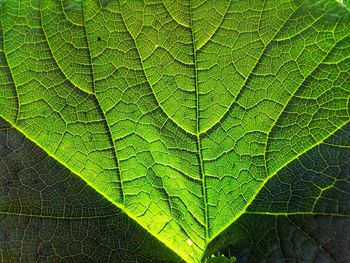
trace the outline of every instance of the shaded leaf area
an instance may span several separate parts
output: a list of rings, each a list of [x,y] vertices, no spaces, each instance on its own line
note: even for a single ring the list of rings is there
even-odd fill
[[[222,255],[217,256],[213,255],[210,258],[205,261],[205,263],[235,263],[236,261],[236,259],[234,257],[228,258]]]
[[[226,232],[230,240],[230,245],[220,250],[227,256],[234,255],[239,263],[252,262],[339,262],[349,262],[350,243],[349,239],[350,226],[348,218],[319,215],[253,215],[245,214],[234,224]]]
[[[180,258],[121,211],[90,187],[82,180],[62,166],[1,119],[0,126],[0,240],[1,262],[142,262],[182,262]]]
[[[221,237],[213,241],[207,253],[218,249],[226,255],[235,255],[239,263],[248,262],[349,262],[350,258],[350,158],[350,124],[348,124],[321,144],[308,152],[284,168],[275,176],[267,182],[248,209],[246,213],[225,231]]]

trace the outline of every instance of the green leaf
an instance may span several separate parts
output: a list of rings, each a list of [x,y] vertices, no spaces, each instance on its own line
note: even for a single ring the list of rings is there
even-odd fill
[[[4,261],[27,254],[28,261],[43,260],[33,253],[36,247],[65,247],[54,251],[55,261],[60,258],[100,260],[101,255],[109,254],[107,261],[152,261],[151,249],[140,246],[141,253],[130,245],[123,253],[119,243],[129,244],[141,238],[159,246],[157,239],[168,247],[153,251],[159,260],[180,261],[170,250],[187,262],[198,262],[231,244],[227,250],[241,262],[250,257],[252,262],[264,260],[273,262],[290,259],[302,261],[313,257],[313,251],[295,250],[268,256],[278,246],[292,248],[297,231],[306,241],[325,251],[317,254],[332,261],[338,240],[339,226],[349,228],[349,163],[343,151],[348,150],[350,81],[350,13],[344,1],[262,1],[244,0],[207,2],[187,1],[46,0],[1,1],[0,13],[0,115],[4,122],[2,146],[6,148],[13,141],[7,134],[16,133],[15,146],[1,157],[1,181],[9,183],[9,174],[14,177],[14,187],[4,186],[2,211],[1,232],[10,229],[29,229],[30,234],[20,230],[0,247]],[[40,152],[41,159],[24,162],[16,161],[11,170],[13,160],[24,160],[27,156],[10,157],[13,151],[26,151],[18,140]],[[26,173],[30,179],[50,175],[39,187],[35,199],[21,192],[26,186]],[[121,220],[141,233],[134,238],[124,233],[111,234]],[[98,237],[102,248],[93,252],[89,248],[93,242],[81,238],[80,233]],[[332,254],[326,249],[321,235],[315,237],[312,228],[330,238]],[[40,224],[45,226],[44,234],[54,237],[55,242],[47,244],[47,237],[36,238]],[[56,191],[60,199],[50,205],[47,200],[55,200],[54,194],[45,198],[45,185],[52,186],[50,193]],[[66,188],[59,183],[75,185],[69,191],[78,193],[74,199],[67,200]],[[262,248],[256,247],[262,235],[272,233]],[[335,255],[345,262],[349,256],[346,251]],[[277,226],[287,232],[282,235],[289,243],[284,245]],[[73,250],[66,249],[66,242],[73,238]],[[35,240],[26,252],[23,244]],[[62,172],[50,171],[50,165],[60,168]],[[90,196],[95,209],[86,204]],[[16,189],[17,195],[8,194],[10,188]],[[24,179],[17,173],[25,168]],[[82,230],[77,230],[74,222],[78,222]],[[62,236],[54,230],[62,228]],[[113,239],[119,240],[118,244],[110,243]],[[305,221],[311,226],[303,229]],[[344,240],[345,248],[350,240]]]
[[[0,126],[0,240],[1,262],[127,262],[181,262],[180,258],[164,246],[156,239],[147,234],[137,223],[129,218],[90,187],[86,187],[86,183],[50,157],[8,124],[2,121]]]
[[[258,194],[246,213],[227,229],[223,235],[212,243],[207,254],[211,250],[215,251],[220,250],[226,255],[235,254],[238,262],[277,262],[283,259],[298,262],[347,262],[350,258],[350,241],[349,237],[350,229],[350,208],[349,204],[350,196],[350,123],[327,140],[290,164],[283,169],[265,185],[263,190]]]

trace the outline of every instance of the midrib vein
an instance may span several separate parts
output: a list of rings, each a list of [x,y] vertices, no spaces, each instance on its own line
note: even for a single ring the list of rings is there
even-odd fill
[[[196,136],[197,152],[197,156],[199,164],[199,172],[202,184],[202,189],[204,205],[204,214],[205,236],[205,242],[207,243],[209,237],[208,218],[208,208],[207,199],[206,184],[203,160],[202,153],[201,141],[200,126],[200,120],[199,116],[200,112],[199,107],[199,93],[198,80],[197,61],[197,57],[195,45],[195,40],[193,28],[192,17],[192,1],[190,0],[190,4],[189,6],[190,10],[189,15],[190,13],[190,26],[192,41],[192,47],[194,67],[195,82],[196,110]]]

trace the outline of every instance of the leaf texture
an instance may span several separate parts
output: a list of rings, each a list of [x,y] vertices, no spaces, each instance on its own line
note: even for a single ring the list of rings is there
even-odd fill
[[[0,261],[5,263],[10,262],[141,262],[150,263],[181,262],[180,258],[162,245],[159,241],[148,234],[134,221],[129,218],[90,187],[86,187],[86,183],[74,175],[17,131],[1,120],[0,131],[0,245],[1,256]]]
[[[238,258],[238,262],[278,262],[282,261],[299,262],[348,262],[350,258],[350,208],[349,204],[350,196],[350,183],[349,178],[350,170],[350,125],[348,124],[331,137],[281,170],[277,175],[268,182],[252,203],[247,212],[225,231],[225,233],[209,246],[207,253],[218,250],[227,255],[233,254]]]
[[[347,203],[335,186],[338,181],[323,170],[317,171],[319,161],[313,153],[341,131],[348,136],[350,80],[350,13],[345,4],[334,1],[246,1],[142,1],[86,0],[38,1],[1,1],[0,44],[0,116],[28,140],[69,173],[84,180],[88,188],[92,188],[107,202],[116,207],[188,262],[198,262],[204,259],[206,249],[229,226],[246,218],[259,216],[270,218],[269,213],[309,213],[336,204],[339,209]],[[303,173],[304,177],[310,176],[315,182],[304,187],[303,181],[289,182],[300,176],[297,161],[304,167],[315,165],[315,174]],[[347,226],[349,210],[341,211]],[[335,190],[333,199],[322,196]],[[333,166],[341,168],[336,155]],[[319,154],[327,160],[329,150]],[[336,145],[343,147],[344,135]],[[283,217],[283,224],[289,224],[289,218]]]

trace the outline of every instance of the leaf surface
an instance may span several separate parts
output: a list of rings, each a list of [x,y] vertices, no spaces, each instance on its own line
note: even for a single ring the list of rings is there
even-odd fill
[[[244,215],[228,228],[223,235],[210,244],[207,253],[218,250],[227,255],[234,254],[240,262],[278,262],[282,259],[297,262],[347,262],[350,258],[350,230],[349,217],[350,183],[349,179],[350,169],[350,127],[348,123],[344,128],[322,143],[284,168],[264,186]]]
[[[252,211],[266,214],[275,205],[285,213],[291,207],[306,207],[301,212],[313,211],[309,206],[317,206],[311,191],[304,199],[277,195],[274,199],[263,191],[280,173],[305,156],[338,131],[343,131],[349,121],[350,13],[346,6],[336,1],[222,1],[215,2],[141,1],[27,1],[3,1],[1,6],[0,63],[0,116],[69,172],[82,179],[94,190],[188,262],[197,262],[201,260],[209,243],[216,238],[230,225]],[[315,177],[322,190],[332,186]],[[277,181],[272,188],[276,191],[284,185]],[[256,205],[265,196],[272,198]],[[313,163],[313,158],[305,159],[307,163]]]
[[[142,229],[136,222],[123,213],[90,187],[86,187],[86,183],[50,157],[42,150],[5,122],[1,120],[0,127],[0,239],[1,262],[127,262],[163,263],[170,262],[181,262],[181,259]]]

